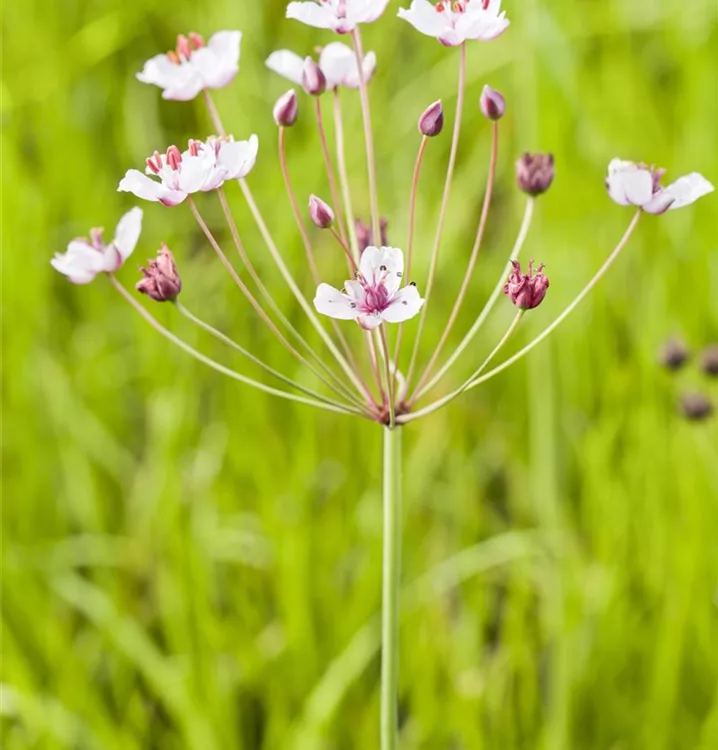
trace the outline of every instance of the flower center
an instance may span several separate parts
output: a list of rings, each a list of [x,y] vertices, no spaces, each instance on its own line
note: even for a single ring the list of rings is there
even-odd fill
[[[190,32],[188,36],[182,34],[178,35],[175,50],[170,50],[166,55],[172,63],[179,65],[184,61],[189,60],[193,52],[205,46],[204,40],[202,36],[194,32]]]
[[[464,13],[466,10],[468,5],[471,0],[440,0],[435,6],[436,11],[440,13],[447,11],[455,13]],[[481,4],[483,10],[488,9],[491,0],[478,0]]]
[[[159,174],[165,165],[169,166],[174,171],[179,171],[182,160],[182,156],[177,146],[173,145],[167,149],[165,156],[165,164],[163,164],[162,157],[158,151],[154,152],[153,156],[146,159],[146,163],[150,170],[155,174]],[[192,146],[190,146],[190,151],[192,150]]]

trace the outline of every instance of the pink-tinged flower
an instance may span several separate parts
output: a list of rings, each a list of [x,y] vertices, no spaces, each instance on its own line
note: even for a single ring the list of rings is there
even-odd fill
[[[256,160],[258,149],[257,135],[252,135],[248,141],[236,141],[231,137],[210,137],[206,142],[190,140],[188,149],[182,154],[176,146],[170,146],[164,155],[157,152],[146,160],[146,175],[135,169],[129,170],[119,184],[118,191],[130,192],[141,199],[158,202],[171,207],[182,202],[189,194],[217,189],[227,180],[244,178],[251,170]]]
[[[506,109],[506,103],[505,98],[501,93],[485,84],[480,97],[480,108],[483,115],[489,120],[496,121],[500,119],[504,116]]]
[[[505,12],[500,12],[501,0],[442,0],[438,3],[425,0],[413,0],[408,10],[400,9],[398,13],[399,17],[405,19],[421,33],[436,38],[446,46],[457,46],[468,40],[489,41],[499,37],[508,27],[510,22],[505,18]]]
[[[549,285],[549,280],[543,273],[544,264],[540,265],[535,275],[533,269],[533,260],[528,263],[528,273],[522,275],[520,263],[512,260],[513,269],[503,290],[511,299],[514,305],[523,310],[536,308],[543,300]]]
[[[354,51],[347,46],[339,42],[333,42],[323,48],[319,57],[319,66],[326,80],[326,88],[331,91],[339,86],[355,89],[360,87],[359,71]],[[271,54],[266,62],[268,68],[298,85],[304,85],[303,74],[305,60],[289,50],[280,50]],[[372,77],[376,67],[376,56],[374,52],[370,52],[365,55],[362,67],[363,76],[367,83]]]
[[[417,315],[424,302],[413,284],[401,287],[404,263],[402,250],[394,248],[369,246],[361,255],[360,268],[355,280],[346,281],[342,292],[325,283],[319,285],[314,301],[317,311],[330,317],[345,320],[355,320],[364,329],[371,330],[379,326],[382,322],[397,323],[405,321]]]
[[[136,77],[142,82],[158,86],[163,89],[163,98],[171,100],[184,101],[191,100],[202,91],[209,88],[220,88],[228,84],[237,74],[239,66],[241,31],[220,31],[213,35],[206,45],[200,34],[178,35],[175,51],[157,55],[145,63],[143,70]]]
[[[296,93],[292,88],[277,100],[273,109],[273,116],[276,124],[281,127],[292,127],[296,122],[298,115],[298,103]]]
[[[148,260],[149,268],[140,267],[143,277],[136,285],[136,291],[147,295],[157,302],[174,301],[181,291],[181,279],[172,253],[164,243],[157,254],[157,259]]]
[[[138,240],[141,230],[143,211],[136,206],[123,216],[117,226],[112,243],[105,244],[102,239],[103,229],[91,229],[89,238],[76,239],[69,243],[66,254],[56,254],[51,261],[51,265],[75,284],[88,284],[100,273],[110,273],[116,271],[133,252]]]
[[[378,19],[387,7],[389,0],[309,0],[304,2],[290,2],[287,8],[286,17],[317,28],[330,29],[340,34],[347,34],[354,30],[359,23],[370,23]]]
[[[651,214],[661,214],[670,209],[680,208],[689,205],[714,190],[714,186],[700,174],[695,172],[680,178],[666,187],[661,186],[660,180],[665,170],[614,158],[609,164],[606,185],[610,197],[620,205],[632,205],[638,207]]]

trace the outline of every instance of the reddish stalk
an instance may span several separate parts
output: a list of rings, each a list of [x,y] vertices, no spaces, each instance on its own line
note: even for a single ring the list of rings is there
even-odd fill
[[[322,151],[333,203],[333,207],[336,214],[339,230],[343,243],[347,244],[347,235],[344,223],[344,217],[333,165],[327,141],[322,112],[321,103],[321,97],[315,97],[315,106],[318,129]]]

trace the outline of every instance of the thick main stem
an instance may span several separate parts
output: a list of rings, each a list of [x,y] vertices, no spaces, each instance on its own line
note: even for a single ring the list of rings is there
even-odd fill
[[[382,655],[381,678],[381,750],[396,750],[398,746],[398,683],[399,661],[399,610],[401,543],[401,428],[384,428],[383,476],[383,572],[382,605]]]

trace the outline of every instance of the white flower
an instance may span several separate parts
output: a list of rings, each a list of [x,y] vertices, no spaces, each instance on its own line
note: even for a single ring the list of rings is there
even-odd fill
[[[402,250],[394,248],[369,246],[362,253],[359,272],[356,279],[345,282],[344,290],[340,291],[325,283],[320,284],[316,293],[314,304],[318,312],[337,319],[354,320],[364,329],[371,330],[379,326],[382,322],[397,323],[405,321],[417,315],[424,302],[414,285],[401,287],[404,263]]]
[[[102,237],[103,229],[91,229],[90,238],[77,239],[70,242],[65,254],[56,254],[50,263],[57,271],[68,277],[75,284],[86,284],[92,281],[98,273],[116,271],[133,252],[137,243],[141,230],[143,211],[136,206],[123,216],[117,226],[112,243],[104,244]]]
[[[504,12],[500,12],[501,0],[443,0],[437,3],[426,0],[413,0],[408,10],[400,9],[398,13],[399,17],[405,19],[423,34],[437,38],[444,46],[456,46],[468,40],[489,41],[501,35],[509,25]]]
[[[357,24],[364,23],[370,23],[378,19],[385,10],[389,0],[311,0],[303,2],[289,2],[286,13],[287,18],[297,20],[310,26],[326,29],[330,29],[340,34],[349,33],[355,29]]]
[[[680,208],[688,205],[714,190],[714,186],[700,174],[695,172],[680,178],[666,187],[661,186],[660,180],[666,170],[664,170],[614,158],[609,164],[606,184],[609,195],[618,205],[634,205],[651,214],[661,214],[670,209]]]
[[[319,59],[319,66],[326,79],[326,89],[332,90],[341,85],[353,89],[359,88],[360,84],[359,71],[354,50],[339,42],[332,42],[322,49]],[[271,54],[266,62],[267,67],[296,84],[303,85],[303,77],[304,59],[290,50],[279,50]],[[376,67],[376,56],[374,52],[369,52],[364,58],[362,69],[364,79],[367,83],[372,77]]]
[[[248,141],[234,141],[232,137],[211,138],[206,142],[191,140],[187,151],[182,154],[176,146],[169,147],[164,155],[157,153],[147,159],[146,175],[135,169],[129,170],[119,184],[118,191],[130,192],[142,199],[161,203],[168,206],[174,206],[184,201],[188,194],[213,190],[221,186],[226,180],[243,178],[251,171],[256,160],[258,149],[257,135],[252,135]],[[150,179],[150,174],[160,179]]]
[[[142,82],[155,85],[163,89],[163,98],[180,101],[191,100],[206,88],[220,88],[228,84],[238,72],[240,52],[241,31],[221,31],[214,34],[206,45],[200,34],[178,35],[176,49],[165,54],[159,54],[146,62],[142,71],[136,77]]]

